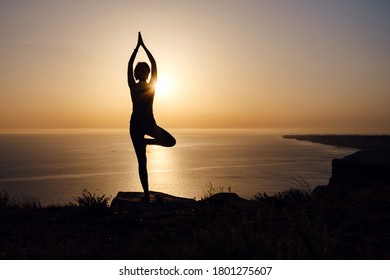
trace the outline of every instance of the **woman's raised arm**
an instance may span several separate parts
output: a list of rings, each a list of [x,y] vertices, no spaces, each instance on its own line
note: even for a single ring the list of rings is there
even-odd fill
[[[139,31],[139,39],[138,39],[140,44],[144,49],[147,55],[149,60],[151,63],[151,76],[150,83],[156,83],[157,81],[157,67],[156,62],[153,56],[146,46],[145,45],[143,41],[141,33]]]
[[[128,64],[128,69],[127,73],[128,77],[128,84],[130,88],[136,83],[135,79],[134,78],[134,73],[133,73],[135,57],[136,57],[138,50],[141,44],[140,37],[139,35],[138,40],[136,47],[133,52],[131,56],[130,57]]]

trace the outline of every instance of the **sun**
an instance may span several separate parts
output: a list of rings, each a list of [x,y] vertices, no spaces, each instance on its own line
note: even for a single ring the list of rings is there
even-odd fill
[[[171,90],[172,90],[170,80],[166,75],[159,75],[158,80],[156,84],[156,94],[159,95],[165,96],[169,95]]]

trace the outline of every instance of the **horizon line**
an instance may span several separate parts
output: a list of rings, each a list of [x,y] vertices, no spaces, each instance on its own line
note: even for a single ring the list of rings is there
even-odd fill
[[[368,131],[352,129],[328,128],[275,128],[253,127],[186,127],[188,128],[180,127],[172,127],[168,129],[175,130],[216,130],[220,131],[237,130],[245,131],[256,130],[266,132],[297,134],[320,134],[327,135],[331,134],[366,135],[389,135],[390,131]],[[129,129],[128,127],[124,128],[112,127],[99,128],[91,127],[79,128],[0,128],[0,134],[49,134],[74,133],[76,132],[81,133],[85,132],[86,133],[114,131],[125,131]]]

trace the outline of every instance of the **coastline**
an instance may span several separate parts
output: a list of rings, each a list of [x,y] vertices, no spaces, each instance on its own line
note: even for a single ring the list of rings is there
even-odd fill
[[[310,142],[341,147],[354,148],[362,150],[370,149],[374,147],[384,148],[388,148],[390,143],[390,136],[386,135],[347,135],[349,134],[341,135],[334,135],[330,134],[326,135],[311,134],[301,135],[283,135],[282,137],[286,139],[293,139],[303,141],[310,141]]]

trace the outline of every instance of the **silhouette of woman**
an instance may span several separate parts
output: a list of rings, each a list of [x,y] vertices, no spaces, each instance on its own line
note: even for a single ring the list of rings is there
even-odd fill
[[[130,134],[138,161],[138,168],[140,180],[144,191],[144,197],[141,201],[150,202],[147,167],[146,148],[147,145],[158,145],[168,147],[173,147],[176,143],[175,138],[169,133],[157,125],[153,113],[153,103],[155,92],[155,87],[157,80],[157,70],[156,61],[144,43],[140,32],[139,31],[137,44],[129,60],[128,67],[128,84],[130,89],[133,106],[133,110],[130,122]],[[135,58],[140,47],[143,47],[151,64],[151,70],[146,62],[139,62],[136,66],[133,73],[133,66]],[[151,75],[149,82],[147,81],[151,71]],[[147,135],[154,138],[144,138]]]

